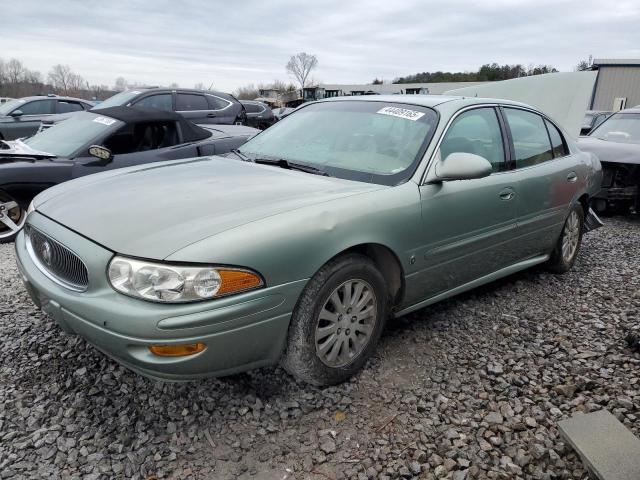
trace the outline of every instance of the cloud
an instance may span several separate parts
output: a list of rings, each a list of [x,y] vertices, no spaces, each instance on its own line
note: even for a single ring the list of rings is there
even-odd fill
[[[284,66],[291,55],[303,50],[318,55],[319,67],[311,76],[327,83],[366,83],[377,77],[388,79],[421,71],[474,70],[486,62],[536,64],[551,64],[566,71],[586,56],[631,58],[640,56],[640,4],[636,1],[605,2],[593,0],[498,0],[483,2],[464,0],[408,0],[401,2],[347,2],[335,0],[319,0],[303,4],[290,0],[218,2],[147,0],[100,2],[96,1],[59,0],[52,2],[22,0],[3,4],[3,30],[0,42],[0,56],[20,58],[30,68],[46,73],[56,63],[68,64],[92,83],[113,84],[117,76],[149,84],[168,84],[174,81],[188,88],[199,82],[230,92],[242,84],[267,82],[277,78],[287,80]]]

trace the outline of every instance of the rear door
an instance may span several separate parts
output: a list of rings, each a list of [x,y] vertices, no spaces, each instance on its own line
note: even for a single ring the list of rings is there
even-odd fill
[[[576,159],[570,152],[562,134],[552,122],[533,111],[512,107],[502,107],[508,129],[515,175],[518,180],[517,212],[518,222],[518,234],[521,240],[522,256],[524,258],[547,253],[551,250],[559,235],[571,203],[585,179],[580,179]]]
[[[213,94],[205,94],[210,109],[207,116],[209,120],[208,123],[231,125],[236,123],[241,106],[238,101],[235,104],[226,99]]]
[[[428,298],[461,285],[513,263],[517,253],[517,245],[514,239],[516,224],[516,182],[508,164],[508,148],[501,119],[495,107],[483,106],[464,111],[455,118],[445,133],[436,154],[446,162],[448,155],[458,152],[472,153],[486,158],[493,166],[492,175],[480,179],[444,182],[422,185],[420,189],[423,223],[423,237],[420,256],[425,262],[425,268],[416,274],[415,278],[407,284],[409,302]]]

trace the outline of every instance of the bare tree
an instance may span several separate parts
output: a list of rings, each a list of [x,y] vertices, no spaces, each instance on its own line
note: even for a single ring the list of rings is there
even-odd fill
[[[74,74],[71,70],[70,66],[66,65],[58,64],[52,68],[48,74],[48,80],[55,90],[66,95],[69,93],[71,78]]]
[[[68,80],[68,88],[67,95],[81,96],[84,92],[89,90],[89,85],[81,75],[73,73],[70,73]]]
[[[233,95],[238,99],[243,100],[253,100],[259,96],[259,91],[257,87],[253,84],[248,85],[237,88]]]
[[[109,90],[108,86],[104,85],[99,85],[96,84],[88,86],[88,90],[90,93],[93,100],[98,100],[105,96]]]
[[[18,60],[14,58],[7,62],[6,67],[6,71],[7,83],[14,86],[19,84],[22,80],[25,72],[25,68],[22,63]]]
[[[127,89],[128,84],[125,78],[123,77],[117,77],[115,81],[114,90],[119,92],[123,91]]]
[[[291,57],[286,66],[286,71],[295,78],[300,85],[300,89],[304,89],[307,83],[307,80],[311,71],[317,67],[318,61],[316,56],[302,52]]]
[[[174,88],[179,88],[179,84],[176,82],[171,82],[173,83],[169,84],[169,88],[176,89]]]
[[[590,70],[592,66],[593,60],[593,56],[591,55],[590,54],[587,60],[581,60],[574,68],[575,71],[581,71]]]

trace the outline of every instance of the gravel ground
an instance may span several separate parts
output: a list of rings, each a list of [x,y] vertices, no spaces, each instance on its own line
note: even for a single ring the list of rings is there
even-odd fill
[[[79,338],[65,334],[31,304],[19,281],[11,245],[0,246],[0,478],[252,478],[271,479],[408,478],[583,479],[587,476],[576,456],[559,437],[556,421],[574,414],[607,408],[640,436],[640,354],[632,352],[624,341],[627,332],[640,326],[640,217],[609,219],[605,227],[587,236],[574,271],[559,277],[535,268],[421,311],[390,324],[375,357],[358,377],[342,386],[319,389],[296,383],[278,367],[230,377],[183,384],[165,384],[144,379],[115,364]]]

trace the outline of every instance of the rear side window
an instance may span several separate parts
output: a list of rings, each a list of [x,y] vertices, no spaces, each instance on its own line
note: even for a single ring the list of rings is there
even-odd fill
[[[553,153],[554,158],[562,157],[570,154],[561,134],[557,128],[549,121],[545,120],[551,142]]]
[[[172,102],[172,95],[169,93],[153,95],[151,95],[143,98],[137,102],[134,103],[136,107],[148,108],[152,108],[165,111],[173,111]]]
[[[206,98],[209,104],[209,108],[213,110],[220,110],[225,108],[229,106],[230,102],[212,95],[206,95]]]
[[[446,162],[446,158],[453,153],[469,153],[481,156],[491,163],[493,172],[506,170],[507,166],[505,161],[504,146],[500,127],[496,113],[493,108],[478,108],[463,113],[456,118],[448,130],[440,146],[441,159]]]
[[[39,100],[35,101],[29,102],[17,108],[22,111],[24,115],[33,115],[52,114],[54,106],[54,100]]]
[[[244,105],[247,113],[257,113],[263,110],[262,109],[262,108],[256,104],[249,103],[245,103]]]
[[[184,94],[178,93],[177,97],[176,108],[177,111],[187,111],[208,110],[209,108],[206,98],[202,95],[192,94]]]
[[[553,155],[548,133],[542,117],[534,113],[528,111],[510,108],[504,109],[511,132],[515,151],[516,168],[524,168],[542,163],[552,159]]]
[[[65,113],[79,111],[83,111],[83,108],[81,104],[77,102],[63,101],[59,100],[57,103],[57,113]]]

